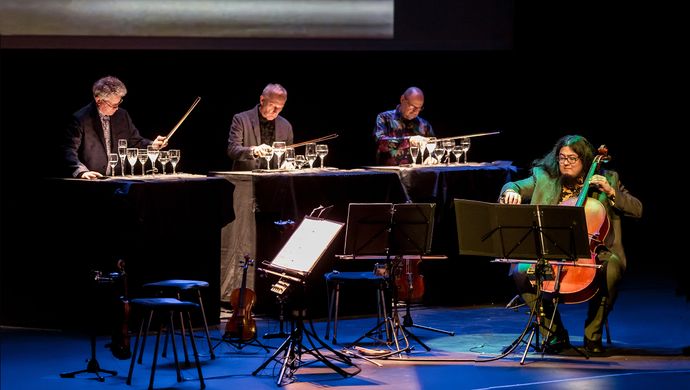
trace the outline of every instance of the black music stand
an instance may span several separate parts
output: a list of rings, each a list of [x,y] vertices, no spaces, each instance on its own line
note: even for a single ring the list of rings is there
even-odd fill
[[[431,203],[409,203],[401,204],[379,203],[351,203],[349,206],[345,245],[345,255],[351,255],[353,259],[368,255],[380,255],[389,265],[393,256],[394,260],[391,270],[400,267],[402,261],[408,262],[429,253],[431,246],[435,205]],[[388,356],[410,350],[408,337],[413,339],[429,352],[430,348],[407,328],[414,327],[454,335],[454,332],[414,324],[410,312],[412,286],[411,284],[406,298],[406,313],[401,324],[399,319],[397,289],[393,278],[389,277],[389,287],[392,292],[392,303],[389,307],[390,316],[384,315],[384,319],[351,344],[355,345],[365,337],[380,341],[374,334],[381,334],[381,327],[385,327],[387,344],[395,343],[395,351],[384,355]],[[401,349],[397,334],[402,336],[406,346]],[[412,283],[409,276],[407,282]],[[388,276],[394,275],[393,271]]]
[[[521,361],[522,365],[530,347],[543,354],[545,345],[551,332],[551,328],[547,327],[546,336],[540,346],[539,339],[539,330],[543,325],[543,294],[542,285],[545,280],[555,280],[553,296],[554,308],[550,323],[554,321],[559,299],[559,287],[560,274],[563,266],[578,266],[577,259],[590,256],[590,252],[585,213],[583,207],[572,207],[549,205],[508,205],[466,200],[455,199],[456,220],[458,233],[459,253],[463,255],[476,255],[515,260],[506,260],[502,262],[533,264],[537,299],[531,311],[528,324],[523,332],[505,351],[506,355],[511,352],[529,335]],[[550,265],[556,265],[555,276]],[[536,334],[535,345],[531,343]]]
[[[333,349],[318,337],[311,322],[306,313],[305,294],[306,280],[318,261],[343,227],[343,223],[309,217],[305,218],[272,262],[263,262],[264,268],[256,269],[271,275],[278,276],[279,280],[272,286],[271,291],[279,295],[287,294],[289,290],[292,294],[292,320],[293,326],[290,334],[270,357],[251,374],[255,376],[272,361],[282,364],[276,384],[282,387],[286,375],[294,379],[294,373],[302,366],[318,361],[344,377],[353,376],[360,372],[359,367],[354,364],[349,357],[342,353]],[[304,363],[301,359],[304,353],[311,355],[316,360]],[[349,372],[337,365],[333,361],[343,364],[345,368],[354,367],[354,372]],[[331,352],[331,356],[325,356],[319,349],[325,349]],[[309,319],[310,329],[305,328],[304,319]]]

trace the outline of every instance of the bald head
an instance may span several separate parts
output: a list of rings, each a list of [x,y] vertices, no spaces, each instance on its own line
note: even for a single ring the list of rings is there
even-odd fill
[[[405,119],[410,120],[415,119],[422,110],[424,106],[424,95],[421,89],[414,87],[410,87],[403,94],[400,99],[401,104],[400,109],[401,114]]]

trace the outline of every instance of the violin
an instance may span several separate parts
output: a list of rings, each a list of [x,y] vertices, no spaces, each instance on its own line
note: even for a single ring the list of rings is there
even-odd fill
[[[571,198],[561,203],[561,205],[568,206],[584,207],[590,246],[590,257],[577,259],[577,264],[596,264],[596,248],[602,245],[609,229],[610,223],[606,209],[600,201],[594,198],[588,197],[590,186],[590,179],[599,169],[601,164],[610,160],[606,146],[602,144],[599,148],[584,182],[578,198]],[[559,279],[559,294],[563,303],[579,303],[587,301],[593,297],[599,290],[595,281],[597,269],[593,267],[581,266],[562,266]],[[542,291],[547,292],[555,292],[555,281],[550,281],[544,281]],[[557,266],[553,266],[555,276]]]
[[[223,338],[237,340],[241,342],[250,341],[256,338],[256,322],[251,313],[251,311],[256,299],[256,295],[254,291],[246,287],[247,273],[249,265],[253,265],[254,260],[250,259],[248,255],[244,255],[244,262],[240,262],[243,271],[241,287],[233,290],[230,296],[230,302],[233,309],[232,316],[227,320],[225,331]]]
[[[117,263],[117,272],[111,275],[111,281],[115,282],[116,306],[116,317],[113,323],[113,328],[110,347],[112,353],[115,358],[122,360],[131,358],[130,337],[128,327],[130,311],[130,307],[128,297],[128,288],[127,275],[125,271],[125,262],[121,258]]]
[[[401,265],[395,275],[395,283],[397,288],[398,296],[403,298],[411,302],[417,302],[421,300],[424,294],[425,285],[424,284],[424,279],[419,270],[419,266],[422,258],[418,259],[404,258]]]

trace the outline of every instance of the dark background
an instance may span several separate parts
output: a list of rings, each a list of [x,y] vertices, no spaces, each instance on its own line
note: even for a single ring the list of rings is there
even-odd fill
[[[290,94],[283,114],[295,127],[295,143],[336,132],[341,136],[329,144],[328,165],[347,169],[373,163],[375,146],[371,135],[376,114],[395,107],[403,90],[414,84],[426,93],[425,109],[421,116],[430,121],[439,137],[500,130],[501,135],[474,139],[469,154],[471,161],[513,160],[525,176],[530,162],[546,153],[561,135],[584,134],[594,145],[607,144],[613,159],[609,167],[620,171],[624,183],[645,205],[644,219],[624,222],[626,251],[629,259],[629,272],[673,274],[673,266],[683,261],[660,250],[676,244],[677,237],[661,228],[665,219],[680,212],[665,188],[658,188],[671,177],[680,155],[673,150],[684,137],[668,125],[666,111],[674,111],[661,87],[674,88],[676,63],[666,60],[669,42],[652,27],[656,16],[651,10],[593,3],[533,4],[496,1],[397,1],[394,39],[386,41],[348,40],[255,40],[108,38],[2,38],[0,77],[0,172],[2,176],[2,262],[11,251],[24,251],[23,261],[32,262],[32,246],[41,244],[42,237],[20,235],[12,228],[20,223],[41,224],[41,215],[32,212],[35,200],[25,190],[41,191],[40,176],[51,176],[56,165],[55,145],[71,114],[90,101],[93,81],[107,74],[123,79],[129,90],[124,105],[143,135],[151,138],[171,130],[198,95],[203,99],[178,130],[169,146],[182,149],[181,171],[201,174],[231,168],[225,152],[231,115],[254,106],[263,87],[270,82],[282,83]],[[454,301],[462,303],[484,303],[513,293],[499,281],[474,274],[449,275],[453,283],[496,285],[500,297],[480,293]],[[1,277],[25,278],[30,282],[30,275],[5,275]],[[64,207],[79,207],[78,199]]]

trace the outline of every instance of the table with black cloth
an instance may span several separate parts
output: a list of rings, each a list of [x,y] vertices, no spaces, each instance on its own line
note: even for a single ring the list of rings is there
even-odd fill
[[[318,206],[334,206],[324,212],[321,217],[340,222],[346,222],[349,203],[402,203],[408,200],[404,189],[396,173],[361,170],[308,169],[299,171],[251,172],[213,172],[209,173],[226,179],[235,185],[234,201],[236,220],[223,229],[221,276],[223,300],[229,300],[229,294],[241,284],[242,270],[239,265],[244,255],[248,255],[259,264],[263,261],[272,261],[291,234],[291,230],[277,225],[277,221],[295,221],[294,228]],[[314,306],[325,311],[325,298],[321,294],[326,290],[322,274],[342,265],[336,263],[335,255],[343,252],[345,227],[341,231],[314,268],[307,282],[316,291],[318,303]],[[256,312],[269,312],[274,309],[275,297],[270,291],[270,285],[276,281],[269,278],[255,278],[254,268],[248,271],[248,287],[254,288],[257,295]]]
[[[222,227],[234,219],[232,201],[233,185],[223,178],[184,174],[141,177],[117,177],[91,181],[76,179],[44,179],[37,188],[15,189],[13,196],[29,207],[10,217],[26,219],[9,233],[3,232],[3,241],[15,249],[4,252],[16,254],[3,259],[3,322],[21,325],[35,325],[65,327],[88,324],[91,316],[102,316],[107,307],[100,307],[98,300],[91,300],[96,307],[84,307],[88,297],[103,287],[94,286],[92,270],[100,270],[106,274],[117,271],[117,259],[124,259],[130,297],[141,296],[143,283],[166,279],[193,279],[209,281],[210,287],[203,291],[209,323],[219,324],[220,302],[220,248]]]
[[[486,292],[484,281],[493,282],[504,278],[504,269],[477,258],[458,255],[457,231],[454,206],[454,199],[468,199],[489,202],[496,202],[503,184],[514,179],[517,169],[510,161],[498,161],[489,163],[469,163],[452,165],[381,166],[368,167],[368,169],[385,172],[394,172],[398,174],[411,202],[436,204],[434,231],[432,242],[432,254],[447,255],[449,260],[435,261],[427,261],[422,265],[425,279],[425,302],[436,304],[472,304],[492,300],[491,295],[502,292],[499,288]],[[505,288],[510,289],[511,285],[507,283]],[[449,289],[453,285],[455,290]]]

